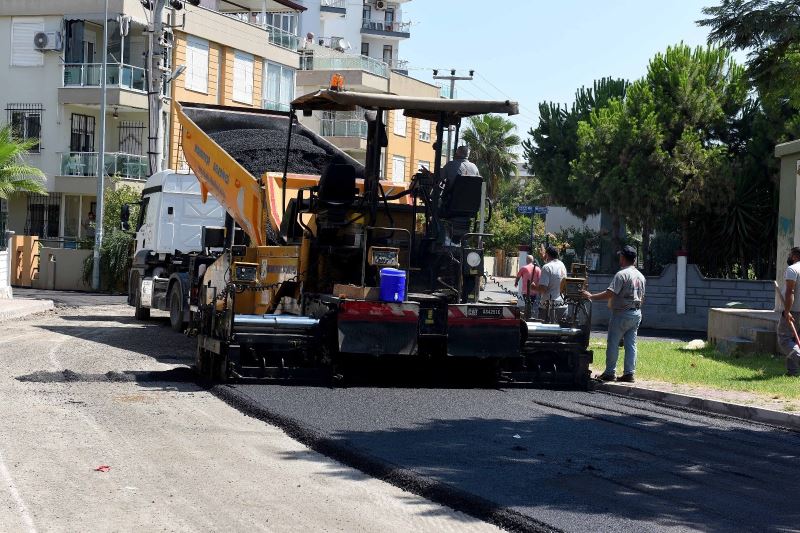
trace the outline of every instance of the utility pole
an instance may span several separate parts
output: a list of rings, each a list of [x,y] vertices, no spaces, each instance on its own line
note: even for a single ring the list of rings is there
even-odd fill
[[[455,86],[455,82],[462,80],[469,81],[473,80],[474,70],[470,70],[468,76],[458,76],[455,69],[450,69],[450,75],[438,75],[438,68],[433,71],[433,79],[438,80],[450,80],[450,100],[454,99]],[[452,150],[452,129],[450,125],[448,125],[447,156],[447,161],[451,160]]]
[[[95,227],[95,239],[93,253],[92,290],[100,291],[100,250],[103,238],[105,173],[105,150],[106,128],[107,86],[108,25],[108,0],[105,0],[103,27],[103,44],[102,53],[101,76],[100,129],[100,135],[99,152],[97,160],[97,181]]]
[[[163,44],[164,28],[163,14],[168,0],[152,0],[152,5],[150,22],[148,30],[149,35],[148,50],[148,81],[149,127],[148,133],[149,147],[148,151],[150,171],[151,174],[163,170],[164,126],[163,121],[164,108],[163,89],[163,72],[166,65],[163,60],[165,56],[165,48]]]

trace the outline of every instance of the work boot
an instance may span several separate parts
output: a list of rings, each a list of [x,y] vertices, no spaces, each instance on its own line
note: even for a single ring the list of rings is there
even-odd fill
[[[616,381],[619,382],[630,383],[634,383],[635,381],[634,374],[630,373],[631,374],[624,374],[618,378],[617,379]]]
[[[616,381],[615,380],[615,376],[616,375],[612,374],[603,373],[596,377],[598,378],[595,378],[601,381],[608,382]]]

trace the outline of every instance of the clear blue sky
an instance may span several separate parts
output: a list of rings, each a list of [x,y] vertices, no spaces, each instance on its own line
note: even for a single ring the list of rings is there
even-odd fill
[[[413,0],[403,6],[405,20],[413,22],[411,38],[401,43],[400,58],[410,60],[410,75],[431,82],[431,68],[475,70],[475,81],[457,81],[457,96],[461,98],[510,98],[519,101],[522,113],[515,118],[521,137],[526,138],[528,129],[538,122],[538,103],[545,100],[572,103],[575,89],[604,76],[623,77],[632,80],[642,76],[651,57],[668,46],[682,41],[693,46],[706,44],[707,30],[696,25],[703,7],[718,4],[717,0],[511,0],[490,2],[473,0]]]

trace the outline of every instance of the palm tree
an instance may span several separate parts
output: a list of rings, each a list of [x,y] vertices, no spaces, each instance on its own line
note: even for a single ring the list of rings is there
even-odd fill
[[[26,163],[24,157],[28,151],[37,144],[39,140],[21,140],[14,138],[11,125],[0,128],[0,198],[6,199],[14,193],[23,192],[46,194],[44,182],[45,175],[41,170]]]
[[[471,154],[470,158],[478,167],[483,177],[488,180],[489,195],[493,198],[500,189],[500,183],[505,181],[516,175],[518,155],[514,150],[521,142],[520,137],[513,132],[516,128],[515,124],[499,115],[489,114],[470,118],[470,125],[463,134],[463,140],[469,146]]]

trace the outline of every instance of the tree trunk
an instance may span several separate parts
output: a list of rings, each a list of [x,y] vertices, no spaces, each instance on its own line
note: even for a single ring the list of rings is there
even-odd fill
[[[642,261],[643,268],[646,273],[650,272],[652,268],[650,254],[650,235],[651,231],[649,223],[645,223],[642,228]]]
[[[619,215],[615,214],[612,217],[612,254],[616,254],[620,250],[621,246],[620,233],[621,221]]]
[[[681,222],[681,227],[682,251],[688,254],[689,236],[689,221],[688,217],[684,217]]]

